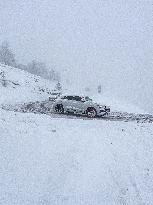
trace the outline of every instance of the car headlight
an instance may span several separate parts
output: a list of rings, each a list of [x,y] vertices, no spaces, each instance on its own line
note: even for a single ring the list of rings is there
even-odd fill
[[[105,109],[106,106],[99,105],[99,108],[104,109]]]

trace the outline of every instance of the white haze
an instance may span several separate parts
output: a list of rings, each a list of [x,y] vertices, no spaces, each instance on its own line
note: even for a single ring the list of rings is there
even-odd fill
[[[47,62],[48,65],[60,71],[63,79],[69,79],[69,85],[76,90],[84,89],[87,86],[94,88],[100,83],[102,86],[102,91],[110,94],[124,100],[135,104],[153,113],[153,103],[152,99],[153,93],[153,38],[153,1],[147,0],[66,0],[23,0],[0,0],[0,41],[7,40],[9,41],[17,57],[20,62],[26,63],[34,59],[38,59]]]

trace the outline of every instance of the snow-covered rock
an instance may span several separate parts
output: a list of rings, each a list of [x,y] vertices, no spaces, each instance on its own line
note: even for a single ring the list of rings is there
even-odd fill
[[[41,100],[48,98],[50,91],[54,89],[55,85],[55,83],[47,80],[35,75],[33,75],[25,71],[15,68],[1,64],[0,65],[0,104],[13,104],[21,102],[25,102]],[[5,80],[5,82],[6,86],[3,85],[3,80]],[[3,76],[5,77],[3,79],[2,75]]]

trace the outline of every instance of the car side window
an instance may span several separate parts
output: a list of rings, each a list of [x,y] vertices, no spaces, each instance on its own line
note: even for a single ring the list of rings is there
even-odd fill
[[[63,99],[72,100],[77,101],[81,101],[82,98],[79,96],[64,96],[60,98]]]
[[[67,98],[65,99],[69,100],[73,100],[73,96],[67,96]]]
[[[73,100],[77,101],[81,101],[81,97],[79,96],[73,96]]]

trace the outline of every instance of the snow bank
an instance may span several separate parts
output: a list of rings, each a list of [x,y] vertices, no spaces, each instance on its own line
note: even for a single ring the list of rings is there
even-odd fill
[[[50,90],[54,89],[55,85],[55,83],[53,83],[38,76],[34,75],[22,70],[1,64],[0,65],[0,104],[13,104],[21,102],[27,102],[31,101],[42,100],[48,98]],[[2,72],[4,72],[4,78],[6,81],[6,87],[2,86]]]
[[[54,119],[49,116],[44,115],[24,114],[2,111],[1,109],[0,118],[0,205],[35,205],[73,205],[97,205],[102,204],[112,205],[125,204],[129,205],[152,204],[153,198],[153,156],[152,152],[153,142],[153,128],[152,124],[141,124],[133,122],[125,122],[93,120],[67,119]]]

